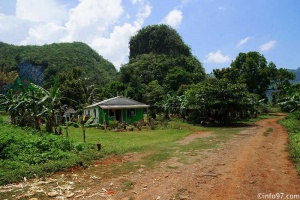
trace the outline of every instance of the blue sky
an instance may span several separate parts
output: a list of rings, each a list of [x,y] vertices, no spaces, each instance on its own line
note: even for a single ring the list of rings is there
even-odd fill
[[[241,52],[257,51],[264,55],[268,62],[272,61],[280,68],[297,69],[300,65],[300,1],[296,0],[175,0],[8,0],[0,0],[0,41],[17,45],[40,45],[53,43],[79,41],[85,42],[105,58],[112,62],[117,69],[128,61],[129,50],[128,46],[129,38],[142,28],[148,25],[164,23],[173,27],[181,36],[186,44],[190,46],[192,53],[202,62],[207,74],[216,68],[229,67],[231,62]]]

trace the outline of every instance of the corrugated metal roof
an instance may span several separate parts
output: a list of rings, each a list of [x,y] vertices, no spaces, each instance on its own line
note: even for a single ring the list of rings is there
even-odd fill
[[[145,108],[150,106],[143,103],[124,97],[120,96],[117,97],[111,98],[91,105],[86,107],[87,108],[97,107],[98,106],[104,109],[113,109],[130,108]]]

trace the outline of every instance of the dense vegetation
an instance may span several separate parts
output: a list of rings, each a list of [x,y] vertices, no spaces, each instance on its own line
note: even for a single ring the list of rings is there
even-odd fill
[[[64,72],[69,73],[74,67],[78,67],[83,71],[82,78],[89,77],[89,84],[95,84],[99,86],[102,86],[107,83],[116,76],[116,70],[112,64],[101,56],[87,45],[81,42],[65,43],[57,43],[40,46],[15,46],[0,42],[0,72],[19,71],[19,65],[22,63],[28,63],[42,67],[44,86],[49,89],[52,84],[55,76]]]
[[[0,140],[0,185],[22,180],[24,177],[29,178],[40,177],[46,175],[46,173],[52,173],[62,169],[71,167],[76,165],[85,166],[93,159],[97,158],[100,156],[95,149],[93,149],[88,145],[79,142],[75,142],[67,138],[45,133],[29,128],[21,128],[17,126],[11,125],[4,122],[0,122],[1,129]]]
[[[290,156],[294,162],[296,166],[298,172],[300,173],[300,132],[299,128],[300,124],[300,112],[298,111],[296,112],[290,113],[283,119],[279,122],[284,126],[285,126],[289,134],[289,148]]]
[[[264,56],[257,52],[249,52],[247,53],[240,53],[236,58],[231,64],[230,68],[216,69],[213,72],[215,77],[219,79],[226,79],[232,83],[246,83],[249,93],[254,93],[258,95],[260,99],[267,99],[266,91],[271,88],[278,88],[290,83],[287,81],[294,79],[295,75],[285,69],[277,69],[275,64],[272,62],[268,63]]]

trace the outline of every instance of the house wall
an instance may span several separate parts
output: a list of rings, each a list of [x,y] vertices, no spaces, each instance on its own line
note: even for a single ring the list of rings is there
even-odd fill
[[[129,124],[137,121],[141,121],[143,119],[144,109],[142,108],[138,108],[136,109],[135,110],[135,115],[131,116],[130,117],[130,113],[129,115],[128,112],[130,112],[130,109],[127,110],[127,117],[127,121]]]
[[[114,116],[110,116],[110,110],[103,109],[99,108],[98,115],[98,123],[103,124],[105,118],[106,123],[110,123],[108,122],[111,121],[116,120],[116,112],[120,112],[121,111],[122,115],[121,120],[125,122],[130,124],[136,121],[139,121],[143,119],[144,113],[144,109],[142,108],[133,109],[135,110],[135,115],[131,115],[132,109],[123,109],[123,111],[120,110],[121,109],[117,109],[115,110],[115,114]]]
[[[85,109],[84,111],[84,115],[89,116],[87,117],[95,116],[94,123],[99,123],[99,107],[95,107],[93,108]]]

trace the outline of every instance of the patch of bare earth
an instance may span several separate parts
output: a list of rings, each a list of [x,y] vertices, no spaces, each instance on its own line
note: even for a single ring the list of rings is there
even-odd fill
[[[69,194],[70,199],[97,199],[128,200],[132,199],[141,200],[190,199],[190,200],[213,199],[260,199],[267,199],[256,195],[263,194],[269,194],[284,193],[284,195],[300,194],[300,181],[293,163],[289,160],[289,156],[286,150],[287,134],[285,130],[277,122],[281,117],[277,118],[262,120],[253,127],[247,128],[216,149],[197,151],[192,155],[187,152],[177,157],[174,157],[160,164],[157,168],[149,170],[144,166],[139,166],[139,169],[122,176],[112,178],[112,176],[105,177],[105,173],[110,173],[104,168],[109,168],[113,164],[136,161],[146,155],[138,154],[128,154],[124,157],[113,157],[107,160],[97,163],[89,169],[70,172],[54,179],[46,179],[45,182],[51,182],[56,184],[45,183],[35,186],[42,189],[41,193],[49,194],[50,191],[57,191],[55,198],[65,199]],[[179,145],[184,145],[189,143],[195,139],[201,137],[211,137],[214,135],[206,131],[205,133],[196,133],[179,142]],[[274,129],[266,137],[263,133],[270,128]],[[51,199],[48,195],[44,195],[41,199]],[[179,162],[183,157],[189,162]],[[0,187],[0,192],[6,188]],[[10,190],[9,186],[6,190]]]
[[[212,132],[196,132],[194,133],[189,135],[182,140],[177,142],[178,144],[182,145],[186,145],[198,138],[203,138],[207,137],[214,136]]]

